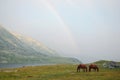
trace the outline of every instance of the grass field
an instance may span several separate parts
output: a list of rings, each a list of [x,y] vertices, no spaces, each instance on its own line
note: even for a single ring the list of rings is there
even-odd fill
[[[86,72],[80,71],[82,72],[76,72],[76,69],[77,65],[64,64],[62,65],[54,65],[38,66],[34,66],[34,67],[32,66],[20,68],[8,69],[0,69],[0,80],[120,80],[120,69],[108,69],[100,67],[100,71],[98,72],[93,72],[95,71],[90,72]]]

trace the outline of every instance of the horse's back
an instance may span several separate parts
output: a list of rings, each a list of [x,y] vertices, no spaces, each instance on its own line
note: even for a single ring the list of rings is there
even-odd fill
[[[95,70],[99,71],[99,69],[97,65],[95,64],[90,64],[89,67],[89,71],[91,71],[91,69],[95,69]]]
[[[95,64],[90,64],[89,67],[97,67],[97,65]]]
[[[88,67],[84,64],[80,64],[79,63],[78,68],[85,68]]]

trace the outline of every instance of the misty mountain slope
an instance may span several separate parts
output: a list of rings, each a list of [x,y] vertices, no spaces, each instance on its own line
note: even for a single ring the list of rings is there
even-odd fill
[[[58,56],[58,54],[54,51],[51,49],[47,47],[41,43],[29,37],[28,37],[15,33],[12,32],[12,34],[24,43],[28,45],[34,49],[36,51],[42,54],[52,56]]]
[[[34,63],[32,62],[37,63],[45,63],[43,64],[48,63],[80,63],[80,61],[74,58],[71,58],[61,57],[54,51],[45,46],[41,43],[40,43],[37,41],[31,38],[24,37],[18,34],[15,34],[14,32],[14,34],[8,31],[2,27],[0,25],[0,63]]]
[[[14,55],[18,54],[16,55],[20,55],[31,56],[37,54],[37,52],[32,48],[28,45],[25,44],[20,40],[5,29],[2,27],[0,27],[0,50],[1,52],[5,52],[8,53],[6,52],[11,53],[9,52],[14,53],[16,54]],[[27,54],[28,53],[30,54]]]
[[[26,60],[30,58],[34,58],[36,56],[42,57],[45,55],[40,55],[40,53],[38,53],[32,48],[28,45],[25,44],[9,32],[5,29],[2,27],[0,27],[0,63],[4,63],[15,62],[20,62],[22,60]]]

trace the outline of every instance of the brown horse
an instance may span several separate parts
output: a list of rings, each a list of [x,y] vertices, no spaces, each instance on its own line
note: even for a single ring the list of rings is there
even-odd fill
[[[89,67],[89,71],[90,73],[92,68],[93,69],[98,72],[99,70],[98,66],[94,64],[90,64]]]
[[[84,64],[79,64],[77,68],[77,72],[80,72],[80,69],[83,69],[84,72],[87,72],[87,66]]]

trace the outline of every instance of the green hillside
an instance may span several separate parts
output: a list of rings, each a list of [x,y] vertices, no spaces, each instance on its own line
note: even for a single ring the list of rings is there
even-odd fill
[[[104,60],[100,60],[93,63],[101,65],[104,63],[107,63],[112,61]],[[114,62],[119,63],[120,63],[120,62],[118,62],[114,61]]]
[[[102,64],[106,62],[110,62],[106,60],[100,60],[93,63],[98,64]]]

